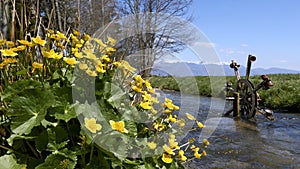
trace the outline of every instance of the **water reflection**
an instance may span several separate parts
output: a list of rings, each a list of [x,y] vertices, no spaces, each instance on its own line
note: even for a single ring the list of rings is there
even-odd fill
[[[187,135],[186,139],[193,137],[197,138],[202,137],[208,138],[211,144],[207,151],[208,156],[199,160],[195,160],[185,164],[187,168],[300,168],[300,114],[295,114],[281,113],[275,112],[275,121],[271,122],[267,120],[262,116],[257,116],[257,122],[255,123],[244,120],[235,120],[232,118],[222,117],[223,111],[228,109],[231,105],[223,105],[223,100],[212,98],[193,96],[184,96],[189,98],[188,106],[180,106],[185,108],[181,111],[185,111],[195,115],[199,121],[206,122],[206,127],[203,133],[193,131]],[[175,103],[180,104],[182,96],[177,92],[167,92],[166,96],[174,100]],[[194,112],[193,108],[189,109],[189,107],[195,107],[196,104],[199,104],[199,110]]]

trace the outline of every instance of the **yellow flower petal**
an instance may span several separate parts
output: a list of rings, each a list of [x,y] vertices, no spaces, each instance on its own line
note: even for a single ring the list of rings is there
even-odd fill
[[[140,105],[143,109],[149,110],[152,109],[152,106],[150,102],[146,101],[147,102],[141,102]]]
[[[41,39],[40,36],[35,37],[37,38],[32,38],[32,41],[36,44],[41,45],[39,46],[44,46],[46,43],[46,41]]]
[[[166,153],[174,155],[175,153],[174,154],[173,149],[171,149],[168,145],[164,144],[163,147],[163,148]]]
[[[191,120],[196,120],[194,116],[188,113],[185,114],[188,119]]]
[[[168,154],[164,153],[162,157],[162,161],[166,163],[172,163],[173,160],[170,154]]]
[[[197,121],[197,124],[199,128],[204,128],[205,127],[201,122]]]
[[[149,149],[153,149],[152,150],[156,148],[157,144],[156,146],[156,142],[155,144],[152,140],[152,142],[148,142],[148,145]]]
[[[210,144],[208,140],[207,139],[203,139],[203,144],[206,146]]]
[[[2,56],[12,56],[13,57],[19,55],[12,50],[13,49],[3,49],[5,50],[0,50],[0,51],[2,54]]]
[[[183,150],[179,150],[178,154],[178,158],[182,161],[186,161],[187,159],[188,158],[184,155],[184,151]]]
[[[97,133],[95,132],[102,129],[102,126],[101,125],[96,123],[96,119],[95,118],[87,119],[89,118],[84,118],[85,126],[90,132],[95,133]]]
[[[68,65],[73,66],[76,64],[77,64],[77,62],[75,58],[70,58],[64,57],[63,59]]]
[[[109,122],[113,130],[116,130],[123,133],[128,133],[128,131],[129,130],[125,129],[125,125],[124,121],[120,121],[116,122],[112,120],[109,121]]]

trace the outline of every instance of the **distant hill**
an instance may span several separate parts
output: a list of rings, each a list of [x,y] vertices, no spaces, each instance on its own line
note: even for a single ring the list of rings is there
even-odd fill
[[[152,75],[164,76],[168,76],[168,75],[181,77],[188,76],[224,76],[222,75],[229,76],[234,76],[234,71],[230,68],[228,64],[206,64],[202,63],[196,64],[197,63],[179,62],[170,63],[168,62],[159,62],[154,65],[151,72]],[[278,68],[271,68],[267,69],[261,68],[255,68],[251,69],[251,75],[273,74],[299,74],[300,72],[300,71],[286,69]],[[241,76],[245,75],[246,69],[246,67],[242,66],[239,69]]]

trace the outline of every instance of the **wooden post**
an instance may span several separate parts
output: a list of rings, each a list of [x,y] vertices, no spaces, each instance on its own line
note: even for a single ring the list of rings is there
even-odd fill
[[[238,92],[234,92],[233,94],[234,98],[233,105],[233,117],[240,117],[240,100],[239,93]]]

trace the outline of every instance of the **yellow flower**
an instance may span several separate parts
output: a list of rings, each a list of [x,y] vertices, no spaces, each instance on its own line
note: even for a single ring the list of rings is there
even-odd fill
[[[108,39],[106,43],[112,46],[114,46],[116,42],[116,40],[109,36],[107,36],[107,40]]]
[[[141,102],[140,105],[143,109],[149,110],[152,109],[152,106],[150,102],[146,101],[147,102]]]
[[[97,60],[97,57],[96,56],[91,49],[84,49],[83,52],[85,53],[85,57],[92,60]]]
[[[103,68],[101,65],[99,65],[95,67],[97,72],[101,73],[105,73],[107,71],[104,69]]]
[[[65,35],[62,33],[58,31],[56,32],[58,33],[56,33],[59,39],[67,39]]]
[[[113,65],[117,67],[121,64],[120,62],[116,61],[112,63],[114,64]]]
[[[148,80],[145,80],[145,85],[148,91],[148,92],[153,93],[155,92]]]
[[[101,130],[102,126],[101,125],[96,123],[96,119],[95,118],[87,119],[89,118],[84,118],[85,126],[90,132],[95,133],[96,133],[97,130]]]
[[[167,109],[162,112],[166,113],[172,113],[172,110],[168,109]]]
[[[3,63],[3,64],[7,65],[5,64],[16,63],[18,60],[15,58],[4,58]]]
[[[119,67],[122,69],[124,74],[128,73],[126,72],[133,73],[136,69],[131,66],[130,65],[127,61],[121,60],[120,63]]]
[[[87,72],[86,73],[90,76],[94,77],[98,75],[97,74],[96,72],[89,69],[85,71]]]
[[[205,150],[203,150],[202,154],[203,156],[207,156],[207,154]]]
[[[132,89],[137,92],[142,92],[142,89],[136,86],[132,86]]]
[[[77,62],[75,58],[70,58],[64,57],[63,59],[68,65],[73,66],[76,64],[77,64]]]
[[[144,82],[143,78],[139,75],[135,75],[133,78],[136,82],[140,83],[144,83]]]
[[[50,58],[54,58],[52,56],[56,54],[54,50],[52,48],[49,52],[47,51],[42,51],[42,52],[43,57]]]
[[[168,145],[164,144],[163,147],[163,148],[166,153],[174,155],[175,153],[173,151]]]
[[[76,30],[73,30],[73,34],[77,36],[80,36],[80,32]]]
[[[202,158],[201,157],[201,154],[197,153],[199,152],[197,151],[194,152],[194,157],[198,159]]]
[[[0,62],[0,69],[3,69],[7,64],[2,62],[1,64]]]
[[[203,139],[203,143],[206,147],[207,146],[210,144],[208,140],[207,139]]]
[[[78,48],[71,48],[71,51],[74,53],[79,52]]]
[[[111,61],[109,57],[107,56],[109,55],[103,55],[102,57],[102,61],[103,60],[107,62],[110,62]]]
[[[13,57],[19,55],[12,50],[14,49],[3,49],[5,50],[0,50],[2,54],[2,56],[12,56]]]
[[[120,121],[116,122],[112,120],[109,121],[109,122],[113,130],[116,130],[123,133],[128,133],[128,131],[125,127],[125,125],[124,121]]]
[[[184,127],[185,126],[185,122],[184,119],[179,119],[181,120],[177,120],[177,122],[180,127]]]
[[[83,45],[84,44],[79,44],[79,43],[75,45],[75,49],[76,47],[77,49],[82,47]]]
[[[75,51],[74,56],[79,59],[82,58],[83,58],[83,56],[81,52],[76,52]]]
[[[4,45],[6,41],[5,39],[1,39],[0,42],[0,46]]]
[[[85,70],[88,69],[88,65],[84,63],[80,63],[79,66],[79,67],[81,70]]]
[[[173,123],[175,123],[177,119],[176,117],[178,116],[174,115],[174,117],[171,115],[169,115],[169,121]]]
[[[184,155],[184,151],[183,150],[179,150],[178,154],[178,158],[182,161],[186,161],[187,159],[188,158]]]
[[[50,57],[57,60],[58,60],[62,58],[63,56],[63,54],[61,53],[56,53]]]
[[[33,68],[36,69],[42,69],[43,68],[43,64],[37,62],[33,62],[32,65]]]
[[[169,139],[169,144],[171,149],[178,149],[181,147],[178,146],[178,142],[175,141],[175,139]]]
[[[84,34],[84,40],[87,41],[90,39],[90,35],[89,35],[85,33]]]
[[[166,163],[172,163],[173,159],[172,159],[170,154],[168,154],[164,153],[162,157],[162,161]]]
[[[17,47],[16,50],[18,51],[22,51],[26,49],[26,46],[25,45],[21,45]]]
[[[36,44],[41,45],[39,46],[44,46],[46,43],[46,41],[41,39],[40,36],[35,37],[37,38],[32,38],[32,41]]]
[[[198,152],[200,148],[195,146],[196,145],[192,145],[191,148],[192,151],[197,152]]]
[[[28,46],[31,45],[31,42],[30,42],[26,40],[17,40],[20,44]]]
[[[14,46],[15,45],[13,41],[6,41],[6,44],[8,48],[10,48]]]
[[[105,47],[106,53],[106,54],[110,55],[117,50],[111,47],[107,47],[106,49]]]
[[[162,131],[164,129],[164,125],[159,123],[154,122],[153,124],[153,128],[157,131]]]
[[[148,142],[148,145],[149,149],[153,149],[152,150],[156,148],[157,144],[156,146],[156,142],[155,144],[152,140],[152,142]]]
[[[197,124],[199,128],[204,128],[205,127],[201,122],[197,121]]]
[[[188,113],[185,114],[188,119],[191,120],[196,120],[194,116]]]

